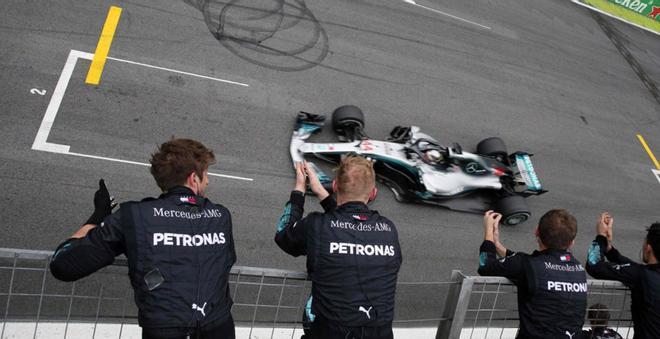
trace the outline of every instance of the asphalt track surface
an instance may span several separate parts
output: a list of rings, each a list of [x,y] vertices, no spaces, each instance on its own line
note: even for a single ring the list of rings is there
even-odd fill
[[[604,209],[614,214],[616,247],[636,258],[647,225],[660,219],[660,182],[650,170],[655,167],[635,135],[641,134],[656,155],[660,155],[660,106],[587,10],[564,0],[421,1],[417,4],[453,15],[449,16],[398,0],[330,1],[286,0],[282,12],[275,11],[277,0],[213,2],[206,6],[210,27],[199,9],[182,1],[3,1],[0,5],[0,126],[1,248],[51,249],[77,229],[92,211],[92,198],[100,177],[120,202],[159,194],[146,166],[30,149],[71,49],[93,54],[108,9],[112,4],[124,9],[109,53],[110,57],[248,84],[248,87],[108,59],[99,87],[84,84],[90,61],[78,58],[47,141],[70,146],[71,152],[145,163],[158,144],[172,136],[197,138],[215,150],[218,162],[210,171],[254,179],[249,181],[212,176],[207,195],[232,211],[239,265],[304,270],[304,258],[287,257],[273,242],[275,226],[294,182],[288,148],[296,111],[326,113],[343,104],[356,104],[366,112],[368,135],[383,139],[394,125],[418,125],[444,143],[458,142],[466,149],[473,149],[481,138],[501,136],[510,149],[535,152],[533,159],[539,178],[549,193],[528,200],[534,216],[527,224],[503,228],[501,238],[510,249],[532,251],[535,245],[533,230],[538,217],[549,208],[567,208],[579,219],[579,234],[573,251],[582,261],[595,231],[595,217]],[[397,224],[404,257],[400,279],[407,281],[448,280],[452,268],[475,274],[482,235],[481,216],[427,206],[397,203],[384,187],[373,206]],[[651,79],[660,80],[660,37],[606,18]],[[221,12],[225,14],[225,26],[210,33]],[[319,209],[315,198],[308,198],[307,208]],[[319,139],[332,140],[328,130]]]

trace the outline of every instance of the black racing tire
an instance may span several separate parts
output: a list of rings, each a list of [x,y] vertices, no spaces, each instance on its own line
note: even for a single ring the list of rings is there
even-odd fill
[[[361,109],[356,106],[350,105],[344,105],[334,110],[332,116],[332,125],[334,130],[338,132],[343,131],[346,127],[358,125],[360,129],[364,129],[364,114]]]
[[[497,158],[506,159],[508,155],[506,146],[503,140],[497,137],[490,137],[479,142],[477,146],[477,154],[495,157]]]
[[[517,195],[513,195],[502,198],[495,203],[495,211],[502,214],[502,223],[509,226],[514,226],[522,223],[528,220],[531,215],[531,213],[524,197]]]
[[[389,188],[393,195],[395,200],[398,202],[403,203],[409,202],[409,200],[404,190],[396,183],[392,181],[385,181],[384,184]]]

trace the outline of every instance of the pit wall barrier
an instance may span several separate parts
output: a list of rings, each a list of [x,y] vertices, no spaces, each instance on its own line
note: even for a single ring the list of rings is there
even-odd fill
[[[20,249],[0,248],[0,338],[141,338],[141,332],[137,324],[137,309],[134,303],[132,289],[128,280],[126,260],[119,258],[113,264],[88,277],[72,283],[61,282],[52,277],[48,268],[52,252]],[[516,287],[506,278],[465,276],[459,271],[452,271],[450,281],[410,282],[398,281],[394,327],[395,338],[514,338],[518,324]],[[237,338],[299,338],[303,334],[302,314],[312,286],[305,272],[241,266],[233,266],[230,277],[230,291],[234,302],[232,314],[236,324]],[[633,338],[630,308],[630,291],[618,282],[589,280],[589,305],[600,303],[607,305],[611,313],[610,327],[614,328],[625,338]]]

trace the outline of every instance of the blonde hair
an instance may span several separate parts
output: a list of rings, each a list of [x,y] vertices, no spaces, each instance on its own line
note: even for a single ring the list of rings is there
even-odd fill
[[[355,199],[361,199],[370,195],[372,190],[375,186],[375,173],[373,167],[373,162],[361,156],[348,156],[341,161],[339,166],[336,170],[336,175],[337,193],[348,198]]]

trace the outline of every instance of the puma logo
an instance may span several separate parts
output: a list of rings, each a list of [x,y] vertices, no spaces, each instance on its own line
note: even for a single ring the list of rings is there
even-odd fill
[[[370,311],[371,311],[373,307],[369,307],[369,309],[365,309],[363,306],[359,306],[359,310],[360,312],[364,312],[369,320],[370,318],[371,320],[370,315]]]
[[[576,333],[570,333],[569,331],[565,331],[565,334],[571,339],[572,339],[575,334]]]
[[[622,268],[632,266],[629,263],[627,264],[618,264],[614,266],[614,269],[619,270]]]
[[[204,310],[207,304],[206,301],[203,306],[200,308],[197,304],[193,303],[192,305],[192,309],[195,310],[200,311],[205,318],[206,315]]]

